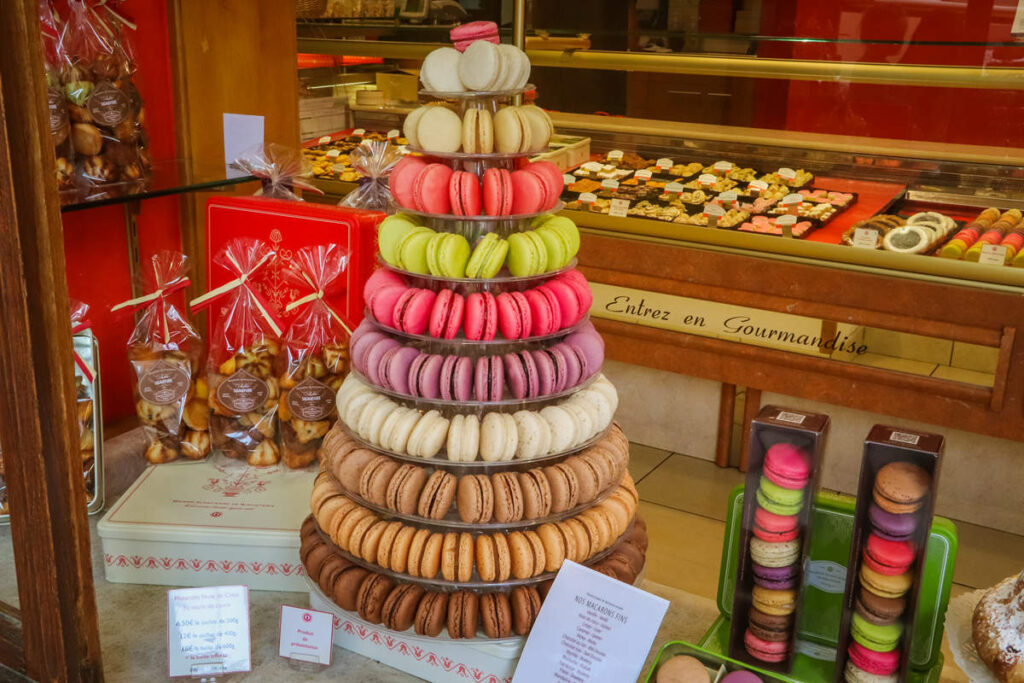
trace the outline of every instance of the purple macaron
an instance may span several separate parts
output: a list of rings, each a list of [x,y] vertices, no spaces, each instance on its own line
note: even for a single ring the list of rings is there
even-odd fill
[[[501,356],[484,356],[477,359],[475,370],[475,396],[478,401],[498,401],[502,398],[505,375]]]
[[[409,371],[409,393],[414,396],[419,396],[429,399],[438,399],[440,395],[440,374],[443,361],[442,356],[434,354],[421,354],[411,363]]]
[[[382,385],[399,393],[410,395],[408,380],[410,365],[422,353],[415,348],[402,346],[389,349],[382,357],[378,373],[382,381]]]
[[[561,344],[557,344],[543,351],[551,358],[554,365],[555,375],[555,381],[554,392],[559,393],[572,387],[568,382],[567,371],[567,364],[566,355]]]
[[[721,679],[720,683],[762,683],[762,679],[756,675],[748,671],[738,671],[740,670],[728,673]]]
[[[543,351],[538,350],[530,353],[537,368],[538,388],[538,395],[543,396],[552,395],[555,391],[556,382],[555,373],[555,366],[553,360]]]
[[[387,353],[402,346],[399,342],[389,337],[383,337],[372,344],[365,353],[365,358],[364,362],[365,368],[364,372],[367,378],[374,384],[378,386],[387,386],[386,380],[381,376],[380,371],[382,364],[382,360]]]
[[[873,502],[869,508],[869,518],[878,536],[886,540],[900,542],[909,540],[913,534],[916,527],[915,514],[896,514],[885,511]]]
[[[797,565],[792,565],[785,567],[765,567],[753,563],[754,583],[765,588],[775,590],[789,590],[795,588],[798,574]]]
[[[604,358],[604,341],[589,322],[577,331],[567,336],[564,341],[568,345],[577,349],[586,360],[586,366],[582,378],[588,377],[599,370],[602,366]]]
[[[518,353],[509,353],[504,356],[504,370],[510,393],[515,399],[531,398],[537,396],[538,380],[538,372],[535,361],[529,351],[522,351]]]
[[[387,337],[384,334],[375,330],[370,323],[365,321],[354,331],[350,341],[350,353],[353,365],[356,369],[365,376],[366,372],[365,356],[370,347],[378,341]]]
[[[441,398],[445,400],[468,401],[472,396],[473,374],[473,363],[470,358],[450,355],[443,360],[440,375],[440,388]]]

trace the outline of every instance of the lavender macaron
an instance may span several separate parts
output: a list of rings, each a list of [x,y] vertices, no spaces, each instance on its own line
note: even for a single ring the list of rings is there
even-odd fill
[[[579,350],[586,360],[586,371],[582,374],[584,378],[588,377],[599,370],[602,366],[604,358],[604,342],[593,326],[589,322],[577,331],[567,336],[564,340],[566,344]]]
[[[381,376],[380,371],[382,364],[382,360],[388,352],[401,346],[400,342],[388,337],[384,337],[373,342],[365,353],[364,360],[365,369],[363,371],[368,379],[374,384],[378,386],[387,386],[385,379]]]
[[[410,390],[408,382],[410,368],[415,359],[420,355],[420,351],[414,348],[405,346],[390,348],[381,358],[379,370],[379,376],[383,381],[383,385],[401,394],[410,395]]]
[[[765,588],[775,590],[792,590],[796,585],[798,572],[796,564],[783,567],[765,567],[753,563],[754,583]]]
[[[538,371],[533,357],[529,351],[522,351],[517,353],[509,353],[504,356],[504,368],[510,394],[517,399],[532,398],[538,396]]]
[[[915,514],[895,514],[886,511],[873,502],[869,508],[869,518],[877,535],[886,540],[901,542],[909,540],[913,534],[916,527]]]

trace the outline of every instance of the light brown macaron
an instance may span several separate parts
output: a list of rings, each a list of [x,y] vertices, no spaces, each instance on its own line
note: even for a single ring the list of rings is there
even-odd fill
[[[435,520],[444,518],[450,509],[455,496],[457,485],[457,478],[452,474],[440,469],[434,471],[426,481],[421,492],[417,506],[417,514],[421,517]]]
[[[421,563],[426,545],[431,533],[430,529],[422,528],[416,530],[410,543],[406,570],[409,575],[416,577],[420,576]]]
[[[378,545],[375,563],[379,566],[386,568],[390,568],[390,560],[393,547],[398,534],[405,526],[399,521],[395,520],[387,523],[381,535]]]
[[[367,501],[382,506],[386,506],[386,495],[391,478],[400,467],[399,463],[384,456],[376,456],[364,469],[360,478],[359,491],[360,496]]]
[[[343,494],[344,490],[336,480],[328,473],[324,473],[323,475],[319,475],[313,486],[310,502],[310,506],[311,512],[316,513],[319,509],[325,500],[335,496],[339,496]]]
[[[388,567],[394,571],[402,573],[406,573],[408,566],[409,553],[413,539],[418,531],[415,527],[403,525],[396,536],[392,545],[391,550]]]
[[[497,533],[492,535],[494,545],[496,565],[496,581],[505,581],[509,579],[511,575],[511,552],[509,546],[507,534]]]
[[[336,526],[332,538],[341,549],[347,551],[350,549],[353,538],[353,530],[366,518],[376,519],[376,515],[368,509],[357,506],[348,512],[340,524]]]
[[[323,532],[329,535],[336,515],[343,515],[356,506],[355,502],[343,496],[338,496],[326,500],[315,513],[315,517],[318,525]]]
[[[548,516],[551,512],[552,499],[550,486],[546,477],[540,468],[534,468],[518,474],[518,478],[523,500],[523,519],[540,519]]]
[[[606,512],[599,505],[580,513],[579,518],[586,528],[591,538],[591,555],[595,554],[609,547],[614,539],[611,520]]]
[[[582,562],[591,556],[590,537],[586,529],[580,520],[576,518],[570,518],[558,523],[558,526],[563,529],[563,533],[570,533],[575,536],[576,556],[572,559],[576,562]]]
[[[578,491],[578,505],[594,500],[601,489],[601,472],[590,457],[580,456],[567,459],[564,463],[570,467],[576,476]]]
[[[485,582],[491,582],[495,581],[497,574],[497,567],[496,550],[494,544],[494,537],[490,534],[481,534],[475,538],[475,559],[477,572],[481,580]]]
[[[447,581],[455,581],[457,573],[457,555],[459,534],[456,532],[446,532],[444,536],[441,553],[441,569],[442,578]]]
[[[546,565],[546,552],[542,540],[536,531],[532,529],[525,529],[523,533],[530,545],[534,557],[533,564],[533,576],[542,574]]]
[[[576,476],[571,467],[563,462],[543,468],[544,473],[548,481],[552,498],[551,513],[557,513],[564,512],[573,508],[578,504],[579,486]]]
[[[491,475],[491,481],[493,492],[493,518],[495,522],[506,523],[520,520],[523,516],[523,497],[517,475],[513,472],[501,472]]]
[[[513,619],[513,630],[517,635],[524,636],[529,632],[535,622],[541,608],[541,600],[537,589],[531,586],[518,586],[512,590],[510,597]]]
[[[542,543],[545,557],[544,572],[553,572],[558,571],[566,557],[566,546],[564,536],[555,524],[547,523],[537,527],[536,532]]]
[[[338,459],[334,460],[331,469],[337,479],[346,490],[354,492],[359,492],[360,479],[367,464],[379,456],[369,449],[356,448]]]
[[[396,631],[405,631],[413,625],[414,620],[419,603],[425,591],[421,586],[414,584],[401,584],[392,589],[382,607],[382,622],[386,628]]]
[[[355,524],[349,535],[349,552],[358,557],[363,557],[362,545],[365,540],[366,536],[368,530],[381,520],[375,515],[371,514],[364,517]]]
[[[602,509],[607,513],[612,522],[613,530],[613,534],[616,538],[621,535],[626,531],[633,516],[633,512],[625,502],[619,498],[611,497],[607,497],[601,504]]]
[[[466,523],[486,523],[491,520],[493,513],[493,488],[489,479],[486,475],[475,475],[464,475],[459,479],[457,491],[457,504],[459,517]]]
[[[403,514],[410,515],[416,513],[421,492],[427,478],[426,469],[413,464],[407,463],[399,467],[389,481],[385,495],[386,499],[385,503],[388,508]]]
[[[427,592],[420,600],[414,619],[414,629],[417,634],[433,637],[438,636],[444,628],[447,620],[447,609],[449,598],[448,594],[437,592]]]
[[[376,562],[380,542],[387,527],[390,521],[378,519],[366,530],[358,547],[357,556],[369,562]]]
[[[334,582],[331,594],[335,603],[344,609],[351,611],[356,611],[358,591],[362,583],[371,572],[354,564],[340,571]]]
[[[428,579],[436,577],[440,569],[442,552],[443,545],[445,534],[436,532],[430,535],[424,548],[420,565],[420,576]]]
[[[510,554],[512,576],[516,579],[525,579],[534,576],[534,555],[531,541],[520,531],[514,531],[509,533],[507,537]]]
[[[590,460],[599,474],[599,483],[598,488],[600,492],[608,488],[621,477],[617,464],[607,450],[601,447],[597,447],[581,456]]]
[[[465,532],[460,532],[458,541],[456,565],[456,577],[459,582],[467,582],[471,580],[474,566],[474,539],[471,533]]]

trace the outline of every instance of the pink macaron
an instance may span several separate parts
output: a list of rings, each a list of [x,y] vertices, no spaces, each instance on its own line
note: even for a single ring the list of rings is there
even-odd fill
[[[549,290],[542,287],[526,290],[524,294],[531,310],[532,332],[533,336],[544,336],[556,332],[561,326],[562,317],[557,297]]]
[[[545,187],[545,204],[541,210],[547,210],[553,207],[557,201],[562,191],[564,182],[562,171],[553,162],[547,161],[537,161],[531,163],[523,169],[538,176],[542,181]]]
[[[573,325],[581,319],[586,309],[582,308],[583,302],[572,284],[563,280],[556,279],[546,283],[540,287],[551,293],[557,300],[560,313],[560,320],[559,327],[564,328]]]
[[[405,283],[402,277],[392,271],[385,268],[379,268],[372,273],[364,286],[363,291],[364,301],[369,307],[370,298],[377,290],[392,286],[404,286]]]
[[[452,169],[440,163],[431,163],[422,168],[413,181],[412,194],[415,207],[421,211],[434,214],[451,214],[451,206],[449,189],[452,173]]]
[[[449,187],[451,213],[455,215],[472,216],[480,215],[482,206],[481,189],[480,182],[474,174],[466,171],[455,171],[451,177]]]
[[[548,191],[541,177],[526,170],[517,170],[510,174],[512,189],[512,200],[511,213],[515,215],[537,213],[547,208],[545,204]]]
[[[474,292],[466,298],[464,313],[464,322],[463,327],[466,338],[475,341],[488,341],[494,339],[497,331],[497,309],[494,295],[488,292]]]
[[[397,341],[388,337],[384,337],[376,342],[370,347],[365,356],[365,367],[359,370],[374,384],[380,386],[386,386],[386,381],[381,377],[380,372],[382,365],[382,360],[386,354],[393,350],[400,348],[401,344]]]
[[[410,334],[422,334],[426,331],[429,321],[436,294],[429,290],[417,288],[408,288],[398,299],[394,308],[394,327]]]
[[[772,513],[758,506],[755,511],[753,532],[756,537],[768,542],[788,542],[796,539],[799,533],[796,515],[785,516]]]
[[[451,29],[449,34],[455,49],[462,53],[469,45],[478,40],[483,40],[496,44],[500,42],[497,24],[489,21],[475,21],[457,26]]]
[[[376,289],[367,299],[366,303],[374,318],[384,326],[395,328],[394,312],[399,300],[408,289],[403,285],[393,285]]]
[[[505,375],[510,394],[516,399],[531,398],[539,396],[538,370],[533,355],[527,350],[516,353],[509,353],[504,356],[504,365]]]
[[[899,648],[886,652],[877,652],[869,649],[856,642],[852,642],[848,650],[849,657],[853,664],[862,670],[870,674],[880,676],[888,676],[896,672],[900,665],[900,652]]]
[[[464,309],[464,296],[447,289],[442,289],[437,295],[433,303],[428,326],[428,332],[430,336],[435,338],[454,339],[462,325]]]
[[[768,448],[764,458],[763,473],[769,480],[781,487],[789,489],[801,489],[807,484],[811,469],[809,456],[804,450],[790,443],[777,443]]]
[[[588,312],[593,300],[593,296],[589,284],[581,273],[577,269],[572,269],[555,278],[552,282],[557,282],[561,284],[572,288],[572,292],[578,301],[579,316],[573,324],[583,318]]]
[[[432,399],[440,399],[440,377],[443,359],[439,354],[426,354],[420,353],[410,366],[408,379],[409,395]]]
[[[507,169],[497,168],[489,168],[484,172],[482,180],[483,210],[485,214],[495,216],[512,214],[513,205],[513,193],[511,175]]]
[[[757,637],[748,628],[744,635],[744,644],[747,651],[751,656],[761,661],[769,663],[778,663],[784,661],[787,657],[789,653],[789,641],[767,641]]]
[[[502,358],[498,356],[484,356],[477,359],[475,367],[474,392],[477,401],[498,401],[502,398],[505,381],[505,376]]]
[[[524,294],[520,292],[503,292],[496,297],[499,327],[502,334],[506,339],[514,340],[529,337],[532,331],[532,319],[529,304]]]
[[[418,175],[427,164],[420,157],[406,156],[395,165],[388,179],[389,186],[393,196],[399,205],[405,208],[413,209],[417,208],[413,194],[413,188],[415,180]]]
[[[421,354],[416,348],[405,346],[400,346],[389,350],[382,356],[378,370],[378,375],[381,381],[381,386],[391,389],[399,393],[408,395],[410,393],[408,382],[409,369],[416,358]]]
[[[441,368],[439,380],[440,384],[440,397],[445,400],[469,401],[472,397],[473,377],[474,371],[473,362],[470,358],[450,355],[444,358]]]
[[[554,380],[553,393],[559,393],[575,385],[569,383],[567,355],[564,344],[560,343],[541,351],[550,358],[553,364],[554,374]]]

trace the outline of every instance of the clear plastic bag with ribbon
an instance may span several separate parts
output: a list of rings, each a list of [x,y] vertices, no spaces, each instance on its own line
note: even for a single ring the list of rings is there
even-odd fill
[[[297,201],[303,201],[295,192],[296,188],[322,195],[324,193],[308,181],[313,172],[312,164],[305,158],[300,150],[275,143],[257,144],[241,153],[232,164],[261,180],[262,188],[253,195],[269,198]]]
[[[386,141],[365,141],[349,153],[350,163],[362,176],[356,189],[349,193],[338,205],[348,207],[379,211],[390,214],[396,212],[398,207],[389,188],[388,179],[393,168],[402,157],[396,145]]]
[[[234,279],[191,301],[192,312],[217,304],[219,312],[210,332],[207,367],[209,393],[211,446],[230,457],[246,460],[251,466],[274,466],[281,458],[276,444],[277,412],[280,390],[276,374],[282,329],[268,302],[250,282],[251,277],[275,258],[275,253],[264,241],[248,238],[238,238],[226,244],[213,261],[233,274]]]
[[[291,324],[285,336],[285,361],[280,376],[281,397],[279,407],[282,457],[286,465],[293,468],[305,467],[316,460],[324,437],[337,417],[335,402],[336,393],[349,370],[349,341],[352,329],[324,297],[338,286],[349,259],[349,252],[335,243],[302,248],[296,252],[285,275],[301,291],[311,292],[288,304],[286,311],[304,307]]]
[[[174,461],[180,456],[195,460],[205,458],[210,451],[208,394],[207,381],[201,367],[202,351],[201,338],[185,315],[168,298],[188,285],[189,259],[182,253],[165,251],[152,256],[143,274],[144,295],[115,305],[110,311],[141,312],[127,345],[127,353],[134,377],[133,389],[137,414],[150,440],[144,456],[149,463],[158,464]]]
[[[51,141],[55,155],[55,173],[59,192],[74,189],[74,152],[70,133],[71,129],[68,110],[63,89],[62,67],[66,60],[54,10],[49,0],[39,0],[38,5],[44,60],[44,69],[47,88],[48,118]]]
[[[71,299],[70,304],[70,315],[73,340],[72,348],[75,365],[76,401],[80,440],[80,454],[82,459],[83,477],[88,502],[92,502],[96,494],[96,444],[97,422],[103,418],[94,411],[95,397],[95,382],[97,373],[92,363],[91,352],[95,347],[89,317],[89,306],[81,301]]]

